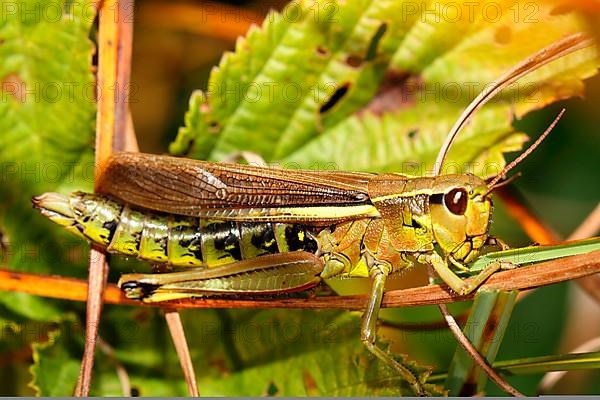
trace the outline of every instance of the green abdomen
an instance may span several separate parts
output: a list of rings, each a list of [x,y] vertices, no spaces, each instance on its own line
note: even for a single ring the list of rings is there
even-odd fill
[[[308,227],[296,224],[239,222],[212,220],[164,214],[135,210],[111,200],[106,199],[99,203],[94,214],[78,219],[78,229],[92,241],[103,246],[110,252],[133,256],[148,261],[180,267],[213,267],[263,255],[302,250],[316,253],[317,244]]]

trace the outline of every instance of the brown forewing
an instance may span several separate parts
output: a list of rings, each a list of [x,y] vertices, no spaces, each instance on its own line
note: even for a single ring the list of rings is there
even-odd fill
[[[336,206],[348,206],[370,204],[367,188],[368,181],[375,175],[364,173],[329,171],[296,170],[223,163],[214,163],[183,158],[139,153],[114,153],[104,167],[97,186],[97,191],[119,199],[127,203],[153,210],[183,215],[195,216],[206,215],[205,211],[231,209]]]

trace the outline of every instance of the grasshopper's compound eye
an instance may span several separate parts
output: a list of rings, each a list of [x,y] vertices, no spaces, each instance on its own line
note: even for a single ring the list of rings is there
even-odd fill
[[[468,197],[466,190],[462,188],[458,188],[452,190],[444,195],[444,203],[447,208],[451,212],[456,215],[463,215],[465,212],[467,207]]]

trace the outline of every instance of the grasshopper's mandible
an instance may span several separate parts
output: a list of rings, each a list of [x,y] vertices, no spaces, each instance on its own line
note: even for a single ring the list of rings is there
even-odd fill
[[[318,284],[322,279],[339,276],[369,276],[374,280],[360,335],[369,350],[398,371],[420,394],[424,393],[422,383],[406,368],[376,346],[376,322],[387,276],[418,263],[429,264],[452,290],[460,294],[469,293],[503,265],[492,263],[467,284],[455,272],[465,270],[485,246],[497,244],[488,234],[492,208],[491,192],[506,169],[490,183],[470,174],[415,177],[393,174],[295,170],[208,162],[138,153],[118,153],[109,160],[97,186],[101,194],[73,193],[67,196],[49,192],[34,199],[34,205],[53,221],[110,252],[134,256],[169,269],[167,273],[123,275],[118,284],[128,297],[150,302],[215,295],[270,295],[305,290]],[[514,69],[473,102],[461,118],[450,136],[455,134],[474,111],[506,84],[552,59],[582,47],[584,39],[570,37],[547,48],[533,65]]]

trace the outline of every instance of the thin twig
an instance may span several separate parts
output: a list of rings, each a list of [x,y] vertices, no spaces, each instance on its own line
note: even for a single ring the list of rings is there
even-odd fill
[[[594,236],[600,229],[600,203],[598,203],[594,210],[589,214],[586,218],[575,230],[569,237],[568,240],[576,240],[583,239]]]
[[[199,397],[199,392],[196,378],[184,329],[179,313],[175,308],[165,313],[166,322],[176,350],[188,388],[189,395],[195,397]],[[124,135],[124,141],[121,145],[125,151],[135,152],[139,151],[132,115],[129,108],[126,117],[126,131]]]
[[[189,396],[196,397],[200,397],[194,370],[181,319],[179,312],[175,309],[169,309],[165,311],[165,317],[176,349],[188,388]]]
[[[497,192],[502,199],[506,207],[508,212],[520,225],[530,238],[535,242],[542,244],[550,244],[559,242],[562,238],[539,218],[535,213],[520,196],[517,191],[509,186],[501,188]],[[568,238],[568,240],[575,240],[584,239],[593,236],[600,228],[600,203],[596,207],[580,225]],[[591,275],[578,279],[575,281],[586,293],[600,304],[600,276],[596,275]],[[532,292],[523,292],[519,294],[519,301]]]
[[[444,319],[450,331],[456,339],[459,344],[472,359],[496,385],[510,395],[522,397],[523,396],[517,389],[513,387],[497,373],[494,370],[486,361],[460,327],[458,323],[445,304],[438,304],[438,308]],[[428,267],[428,274],[431,280],[435,279],[437,275],[436,274],[432,267]]]
[[[332,309],[363,310],[366,303],[366,295],[342,296],[319,296],[308,298],[264,298],[260,299],[214,298],[198,298],[159,303],[144,303],[126,298],[119,288],[113,284],[109,284],[105,292],[104,303],[169,308],[259,308],[264,309],[277,308]],[[507,290],[525,290],[578,278],[600,272],[600,250],[592,252],[553,260],[525,267],[499,272],[493,275],[482,285],[480,289]],[[20,272],[0,268],[0,290],[22,292],[40,296],[75,301],[86,301],[87,282],[79,279]],[[382,307],[403,307],[442,304],[468,300],[474,297],[473,293],[463,296],[452,293],[446,285],[430,285],[420,287],[389,291],[384,294]]]
[[[519,397],[524,397],[524,395],[514,388],[491,367],[466,336],[454,318],[449,312],[448,307],[444,304],[437,305],[438,306],[447,323],[449,328],[458,341],[461,346],[469,355],[473,360],[488,376],[498,387],[507,393]]]
[[[507,187],[498,191],[506,206],[508,211],[521,226],[531,239],[542,244],[550,244],[560,241],[560,236],[548,227],[533,211],[530,207],[525,206],[525,202],[520,198],[515,190]],[[592,236],[597,233],[600,228],[600,202],[595,208],[578,227],[573,232],[568,238],[568,240],[581,240]],[[600,274],[596,273],[574,280],[579,287],[600,305]],[[540,393],[545,393],[561,379],[566,372],[555,372],[546,374],[540,385]],[[520,300],[533,291],[519,293],[519,300]],[[578,352],[583,350],[577,348],[572,352]],[[586,342],[583,346],[589,346],[591,342]]]
[[[124,16],[128,11],[133,9],[133,0],[105,0],[101,5],[99,11],[99,23],[98,46],[99,59],[97,83],[98,90],[96,132],[96,148],[95,159],[97,167],[95,171],[96,179],[102,172],[102,167],[113,151],[125,149],[126,141],[125,136],[127,124],[127,96],[130,80],[132,38],[133,32],[132,21]],[[79,377],[74,395],[80,397],[89,395],[97,336],[109,267],[104,253],[93,248],[90,252],[88,277],[89,283],[87,295],[85,346]]]
[[[77,397],[88,397],[90,388],[98,330],[103,303],[104,292],[106,287],[109,268],[106,259],[106,255],[100,251],[93,249],[90,252],[88,275],[88,287],[86,299],[86,324],[84,352],[80,368],[80,372],[74,394]]]
[[[600,229],[600,202],[595,208],[569,237],[568,240],[577,240],[591,237],[597,233]],[[600,275],[596,274],[577,279],[576,282],[583,291],[584,291],[600,305]]]
[[[561,236],[549,227],[545,222],[541,220],[515,188],[509,185],[499,189],[495,192],[502,199],[503,203],[506,207],[508,213],[522,228],[532,241],[544,245],[560,242]],[[521,301],[534,291],[527,291],[525,292],[520,292],[516,301]]]

